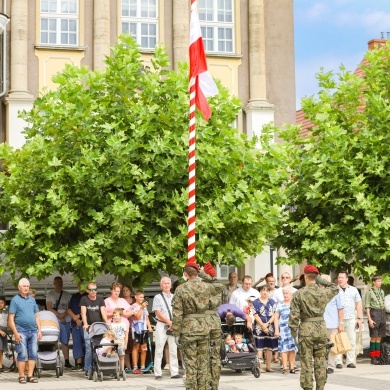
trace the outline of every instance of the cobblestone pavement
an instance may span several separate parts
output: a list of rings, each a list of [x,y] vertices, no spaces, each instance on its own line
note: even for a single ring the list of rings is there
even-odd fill
[[[139,376],[128,374],[126,381],[112,379],[106,376],[102,382],[87,381],[83,372],[72,372],[66,370],[63,377],[55,378],[55,371],[44,371],[38,384],[27,384],[26,387],[36,390],[67,390],[82,389],[91,390],[112,388],[133,390],[166,390],[185,389],[184,382],[180,379],[170,379],[168,370],[163,370],[163,380],[157,382],[152,374],[146,374]],[[371,366],[368,359],[359,359],[357,369],[344,368],[329,376],[325,390],[350,390],[355,389],[388,390],[390,386],[390,366]],[[295,374],[282,375],[278,366],[274,365],[275,372],[263,374],[257,379],[249,372],[238,373],[225,367],[222,372],[219,390],[245,390],[249,388],[254,389],[261,387],[276,390],[282,389],[299,390],[299,373]],[[2,372],[0,376],[0,389],[5,390],[11,390],[22,389],[17,380],[17,373],[11,372]]]

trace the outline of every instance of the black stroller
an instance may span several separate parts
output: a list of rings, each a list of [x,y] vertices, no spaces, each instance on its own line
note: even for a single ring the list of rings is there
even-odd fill
[[[239,373],[245,370],[250,370],[256,379],[260,377],[260,370],[259,366],[260,360],[251,341],[251,334],[248,334],[248,330],[246,328],[246,323],[236,323],[231,327],[227,327],[226,324],[222,324],[222,332],[231,334],[235,333],[239,333],[244,335],[243,342],[248,345],[249,352],[241,352],[237,353],[231,352],[226,352],[224,341],[221,346],[221,361],[222,367],[228,367],[234,370]]]
[[[98,353],[98,349],[108,345],[106,344],[101,344],[101,341],[105,332],[110,329],[106,323],[100,322],[95,322],[90,327],[90,339],[92,354],[92,370],[89,370],[88,375],[88,379],[92,379],[96,382],[98,379],[103,382],[104,375],[107,375],[117,379],[119,382],[121,375],[123,380],[126,380],[126,374],[124,370],[120,373],[118,350],[118,344],[108,344],[114,347],[115,356],[103,356]]]

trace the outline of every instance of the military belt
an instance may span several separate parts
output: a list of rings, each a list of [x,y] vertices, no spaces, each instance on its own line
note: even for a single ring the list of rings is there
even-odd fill
[[[187,314],[183,316],[183,319],[188,318],[206,318],[208,315],[204,313],[196,313],[192,314]]]
[[[303,320],[302,319],[302,323],[311,322],[323,321],[325,319],[322,317],[313,317],[311,318],[307,318]]]

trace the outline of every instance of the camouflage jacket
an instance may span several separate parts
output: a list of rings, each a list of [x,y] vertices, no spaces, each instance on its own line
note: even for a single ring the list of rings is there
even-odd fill
[[[290,327],[292,336],[296,339],[299,330],[299,336],[312,336],[316,337],[326,335],[326,328],[324,320],[321,320],[313,322],[306,322],[307,319],[314,318],[323,318],[325,308],[331,299],[339,293],[338,287],[334,284],[329,283],[318,276],[317,281],[325,287],[325,289],[317,284],[309,284],[303,288],[294,293],[290,306],[289,327]]]
[[[219,279],[214,278],[207,274],[202,270],[199,275],[205,283],[211,283],[214,290],[211,294],[209,304],[208,310],[216,312],[207,317],[207,321],[210,331],[216,330],[221,331],[221,321],[216,309],[220,306],[221,302],[221,293],[224,287],[218,280]]]
[[[187,335],[208,335],[209,331],[209,328],[207,324],[207,315],[205,315],[206,310],[210,310],[210,303],[211,297],[217,293],[220,297],[221,290],[223,287],[218,280],[201,274],[205,278],[204,281],[198,278],[188,280],[187,282],[181,285],[176,289],[174,297],[172,301],[172,307],[173,315],[172,328],[174,336]],[[193,317],[185,317],[190,314],[200,314],[199,318]]]

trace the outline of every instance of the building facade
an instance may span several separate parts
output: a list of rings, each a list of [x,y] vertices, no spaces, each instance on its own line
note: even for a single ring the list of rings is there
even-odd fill
[[[141,47],[142,56],[146,67],[157,42],[166,46],[171,60],[171,68],[176,69],[179,62],[188,61],[190,6],[189,0],[0,0],[0,11],[11,18],[3,34],[5,49],[5,92],[1,98],[0,121],[0,142],[6,142],[18,149],[24,144],[23,131],[25,124],[18,116],[19,110],[29,110],[36,98],[46,90],[56,88],[51,77],[63,68],[65,64],[86,65],[92,69],[105,68],[105,56],[110,56],[110,47],[116,43],[117,36],[123,32],[130,32]],[[285,123],[295,123],[295,80],[294,55],[293,0],[198,0],[198,10],[210,73],[221,81],[231,92],[242,100],[242,108],[236,120],[238,130],[249,135],[260,134],[263,124],[273,121],[280,127]],[[259,261],[253,260],[246,272],[254,275],[261,271],[257,269]],[[270,266],[268,253],[260,263],[264,261]]]

